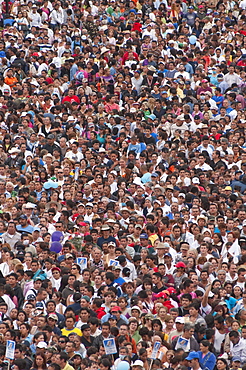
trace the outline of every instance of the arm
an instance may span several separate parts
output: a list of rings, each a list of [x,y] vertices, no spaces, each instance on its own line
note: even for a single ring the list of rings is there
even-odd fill
[[[206,307],[208,304],[208,297],[209,293],[211,290],[211,285],[210,283],[206,290],[202,300],[202,307]]]

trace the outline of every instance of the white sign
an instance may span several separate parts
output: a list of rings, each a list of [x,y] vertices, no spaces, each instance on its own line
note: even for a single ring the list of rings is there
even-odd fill
[[[81,268],[82,271],[87,268],[87,258],[85,257],[78,257],[77,260],[77,264],[79,264]]]
[[[7,340],[6,351],[5,357],[12,360],[15,358],[14,352],[15,354],[15,341]]]
[[[151,355],[151,359],[153,359],[153,360],[157,358],[157,354],[160,348],[161,344],[161,343],[157,341],[157,342],[154,343],[153,349]]]
[[[111,355],[117,353],[117,349],[116,347],[115,340],[114,338],[111,338],[103,340],[103,345],[105,349],[106,355]]]
[[[119,261],[111,259],[110,258],[109,265],[110,266],[119,266]]]

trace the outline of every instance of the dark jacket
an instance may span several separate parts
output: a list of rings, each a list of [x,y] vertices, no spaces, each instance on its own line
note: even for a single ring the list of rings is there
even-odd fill
[[[189,351],[199,351],[199,345],[196,340],[195,338],[191,337],[190,342],[190,347]],[[178,339],[182,336],[178,336],[180,337],[177,337],[173,340],[171,346],[172,344],[172,349],[175,350],[176,348],[175,349]]]

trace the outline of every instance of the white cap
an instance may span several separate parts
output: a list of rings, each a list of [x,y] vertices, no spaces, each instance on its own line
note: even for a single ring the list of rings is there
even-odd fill
[[[143,367],[143,362],[140,360],[136,360],[133,364],[132,366],[139,366]]]
[[[200,184],[199,178],[198,177],[194,177],[192,180],[192,183],[195,184]]]

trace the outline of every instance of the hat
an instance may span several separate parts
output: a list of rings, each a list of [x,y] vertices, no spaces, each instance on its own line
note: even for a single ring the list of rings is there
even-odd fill
[[[108,246],[111,246],[109,245],[116,247],[116,243],[112,241],[108,243]]]
[[[238,241],[240,243],[244,243],[242,242],[246,243],[246,237],[242,236],[241,236]]]
[[[136,224],[135,227],[136,228],[138,228],[143,229],[143,228],[140,224]]]
[[[88,302],[90,302],[90,297],[86,295],[85,295],[80,298],[83,299],[84,299]]]
[[[119,256],[116,258],[117,262],[118,260],[120,264],[126,262],[126,257],[122,255],[120,256]]]
[[[185,263],[180,261],[181,262],[179,262],[174,266],[177,268],[186,268],[186,267]]]
[[[120,312],[122,311],[120,307],[119,306],[115,306],[113,307],[112,307],[110,311],[112,312],[116,311],[117,312],[121,311]]]
[[[214,296],[214,294],[211,290],[208,295],[208,298],[213,298]]]
[[[93,208],[93,206],[94,208],[93,203],[89,202],[87,203],[86,203],[85,207],[89,207]]]
[[[121,269],[120,265],[113,265],[112,268],[113,271],[117,270],[121,270]]]
[[[199,355],[198,352],[193,351],[189,353],[189,354],[185,359],[189,361],[191,361],[193,359],[199,359]]]
[[[47,139],[55,139],[55,135],[53,134],[49,134],[47,137]]]
[[[117,222],[113,219],[109,219],[105,222],[108,223],[115,223]]]
[[[61,272],[61,269],[58,267],[54,267],[50,270],[53,272],[53,271],[57,271]]]
[[[23,214],[21,215],[20,215],[19,219],[23,219],[27,220],[27,216]]]
[[[33,203],[29,202],[27,204],[26,202],[25,208],[28,209],[33,209],[37,206]]]
[[[18,148],[14,147],[9,150],[9,154],[20,153],[20,150]]]
[[[163,243],[159,242],[155,248],[156,249],[162,249],[166,248],[165,243]]]
[[[29,294],[27,297],[27,301],[31,300],[35,300],[36,298],[37,297],[33,294]]]
[[[73,258],[74,259],[73,255],[69,253],[68,253],[66,254],[65,255],[65,259]]]
[[[145,233],[141,234],[140,235],[140,239],[148,239],[148,235]]]
[[[205,83],[209,82],[208,81],[207,79],[204,79],[200,82]]]
[[[105,148],[100,147],[99,149],[99,153],[106,152]]]
[[[48,315],[48,318],[50,318],[54,320],[58,321],[58,318],[56,314],[54,313],[52,313]]]
[[[233,358],[232,356],[232,361],[237,362],[241,362],[241,361],[240,357],[236,356],[234,356]]]
[[[106,231],[110,230],[110,227],[108,225],[104,225],[101,227],[101,231]]]
[[[42,341],[38,343],[36,347],[39,348],[41,348],[46,349],[47,347],[47,343],[43,341]]]
[[[133,363],[132,368],[134,366],[138,366],[143,367],[143,362],[141,360],[137,360]]]
[[[102,47],[101,51],[101,55],[109,51],[111,50],[105,47]]]
[[[200,184],[200,181],[198,177],[194,177],[192,180],[192,183],[195,184]]]
[[[232,191],[232,190],[231,186],[226,186],[224,190],[227,191]]]
[[[185,194],[183,193],[179,193],[178,196],[181,197],[185,198]]]
[[[178,316],[175,320],[175,324],[176,323],[184,324],[185,323],[184,318],[179,316],[179,318]]]
[[[164,259],[166,257],[171,257],[172,259],[172,255],[169,253],[165,253],[164,255]]]
[[[138,310],[141,314],[141,311],[139,307],[135,305],[135,307],[134,305],[131,309],[131,314],[132,312],[132,310]]]

